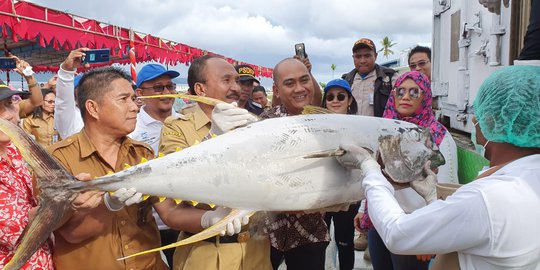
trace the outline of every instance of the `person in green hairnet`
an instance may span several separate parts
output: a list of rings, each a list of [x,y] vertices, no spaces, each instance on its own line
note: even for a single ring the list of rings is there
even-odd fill
[[[402,210],[394,198],[394,186],[382,175],[379,165],[367,151],[360,147],[352,145],[341,145],[347,154],[336,159],[345,167],[361,169],[364,174],[363,185],[368,202],[371,220],[391,253],[408,255],[417,254],[441,254],[457,252],[454,262],[458,262],[460,269],[540,269],[540,66],[509,66],[496,71],[483,83],[474,102],[477,143],[485,147],[485,155],[490,161],[490,168],[480,173],[478,180],[463,186],[445,200],[438,200],[435,186],[436,176],[429,168],[429,163],[424,166],[427,178],[413,181],[409,184],[430,204],[409,214]],[[444,269],[450,269],[447,263]]]

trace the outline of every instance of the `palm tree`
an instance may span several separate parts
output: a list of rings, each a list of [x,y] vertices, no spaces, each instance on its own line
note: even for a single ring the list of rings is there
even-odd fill
[[[334,79],[334,74],[336,67],[336,65],[335,64],[331,64],[332,74],[332,79]]]
[[[387,58],[389,57],[387,56],[394,54],[394,53],[390,48],[396,45],[398,43],[393,43],[391,39],[387,36],[381,41],[382,47],[378,52],[383,52],[383,55]]]

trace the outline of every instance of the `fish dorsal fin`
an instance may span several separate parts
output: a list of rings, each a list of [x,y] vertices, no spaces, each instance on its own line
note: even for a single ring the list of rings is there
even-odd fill
[[[335,113],[327,109],[317,106],[309,105],[307,105],[303,107],[302,115],[317,114],[333,114]]]
[[[249,216],[253,215],[254,211],[248,210],[244,210],[232,209],[230,213],[224,218],[213,225],[198,233],[190,237],[169,245],[149,250],[144,251],[137,253],[118,259],[119,260],[123,260],[137,256],[159,251],[167,249],[190,244],[210,238],[219,234],[226,229],[227,223],[232,222],[236,218],[240,218],[245,216],[249,217]]]
[[[220,103],[225,102],[214,98],[213,98],[195,95],[193,95],[178,93],[180,94],[167,94],[161,95],[143,96],[137,97],[141,99],[158,98],[179,98],[186,99],[202,103],[213,106],[218,105],[216,104]]]

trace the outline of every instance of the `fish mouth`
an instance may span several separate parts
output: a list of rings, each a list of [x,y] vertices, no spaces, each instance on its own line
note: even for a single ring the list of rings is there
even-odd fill
[[[423,128],[415,130],[411,129],[399,135],[393,135],[381,136],[379,139],[379,150],[378,155],[384,166],[383,171],[391,180],[397,183],[407,183],[425,177],[423,167],[427,161],[432,161],[431,168],[435,168],[446,163],[444,158],[433,141],[429,130]]]

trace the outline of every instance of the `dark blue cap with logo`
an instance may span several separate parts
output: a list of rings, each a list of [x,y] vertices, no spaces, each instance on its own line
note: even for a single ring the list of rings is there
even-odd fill
[[[172,70],[168,70],[163,66],[159,64],[147,64],[141,69],[137,75],[137,79],[136,86],[139,87],[143,83],[154,79],[163,75],[167,75],[168,76],[172,79],[177,77],[181,74],[179,72]]]

